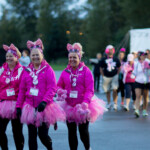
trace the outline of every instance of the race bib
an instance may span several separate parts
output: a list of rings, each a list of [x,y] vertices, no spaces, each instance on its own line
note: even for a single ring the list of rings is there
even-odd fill
[[[34,96],[38,96],[39,89],[34,88],[30,88],[30,93],[29,94]]]
[[[78,91],[70,91],[70,93],[69,97],[72,98],[78,98]]]
[[[12,89],[8,89],[6,90],[7,96],[11,96],[15,95],[15,91],[12,87]]]

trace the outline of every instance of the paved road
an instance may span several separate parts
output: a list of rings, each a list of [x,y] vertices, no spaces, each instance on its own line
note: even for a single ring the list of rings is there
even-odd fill
[[[90,124],[90,132],[91,144],[92,150],[149,150],[150,148],[150,117],[144,118],[142,116],[138,119],[135,119],[135,118],[133,114],[133,110],[131,108],[130,112],[125,112],[119,107],[118,111],[116,112],[112,110],[105,113],[102,120],[97,120],[94,124]],[[56,131],[53,130],[53,127],[50,128],[49,134],[51,137],[53,141],[53,149],[56,150],[69,150],[69,148],[67,136],[67,129],[65,123],[58,123],[58,130]],[[9,145],[10,150],[15,150],[15,148],[11,130],[11,125],[10,122],[7,128],[7,133]],[[26,125],[24,125],[25,146],[24,150],[28,150],[28,133]],[[44,146],[41,143],[38,138],[38,142],[39,150],[45,150]],[[99,93],[95,94],[100,98],[106,100],[104,93]],[[78,150],[84,150],[84,148],[80,140],[79,139],[79,143]],[[60,74],[60,72],[56,72],[56,73],[57,80]],[[119,96],[119,102],[117,103],[120,103],[120,98]]]

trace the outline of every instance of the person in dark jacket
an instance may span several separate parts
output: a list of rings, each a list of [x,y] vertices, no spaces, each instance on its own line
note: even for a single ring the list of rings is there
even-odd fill
[[[100,69],[99,63],[101,59],[102,56],[101,53],[97,53],[96,55],[96,59],[90,59],[91,64],[94,66],[93,70],[94,80],[94,88],[95,92],[99,92],[99,88],[100,84],[99,85],[100,77],[100,71],[99,67]]]

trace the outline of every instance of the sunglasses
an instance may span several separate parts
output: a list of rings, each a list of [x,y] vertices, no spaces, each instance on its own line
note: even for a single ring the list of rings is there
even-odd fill
[[[79,50],[75,49],[70,49],[69,52],[79,52]]]

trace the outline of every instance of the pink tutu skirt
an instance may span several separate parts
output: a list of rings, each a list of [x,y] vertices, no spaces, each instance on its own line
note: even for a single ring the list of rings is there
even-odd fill
[[[34,107],[29,104],[25,103],[22,110],[21,122],[24,123],[28,124],[32,124],[36,126],[37,127],[41,126],[43,122],[47,124],[49,126],[50,124],[54,125],[57,121],[64,121],[66,120],[65,113],[61,107],[56,103],[52,103],[46,106],[46,107],[43,112],[38,112]]]
[[[1,102],[0,103],[0,117],[2,118],[13,119],[17,118],[16,111],[16,101],[5,100]]]
[[[69,105],[64,101],[63,102],[59,102],[59,103],[62,107],[64,110],[66,114],[67,121],[70,122],[76,122],[77,124],[81,124],[86,122],[87,121],[91,122],[91,123],[95,122],[98,118],[102,118],[104,112],[108,110],[105,107],[105,103],[104,101],[99,99],[98,97],[94,96],[91,101],[90,103],[84,103],[78,104],[74,107],[73,107]]]

